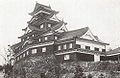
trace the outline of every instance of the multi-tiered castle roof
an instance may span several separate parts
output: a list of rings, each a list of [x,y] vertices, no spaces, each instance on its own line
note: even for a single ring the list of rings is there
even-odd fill
[[[69,31],[66,26],[68,24],[65,22],[57,18],[56,14],[58,14],[58,11],[53,10],[50,6],[46,6],[38,3],[37,2],[33,11],[34,12],[29,13],[32,17],[30,21],[26,22],[28,23],[28,25],[25,29],[21,29],[25,32],[22,36],[18,37],[18,38],[22,40],[20,42],[16,44],[11,46],[12,50],[13,49],[15,60],[16,58],[16,62],[28,56],[31,57],[31,55],[40,54],[41,57],[43,53],[44,54],[55,54],[60,62],[67,61],[73,61],[77,60],[82,61],[99,61],[104,59],[105,60],[108,53],[106,53],[108,43],[105,43],[100,40],[97,36],[93,34],[89,28],[90,27],[85,27],[80,29]]]

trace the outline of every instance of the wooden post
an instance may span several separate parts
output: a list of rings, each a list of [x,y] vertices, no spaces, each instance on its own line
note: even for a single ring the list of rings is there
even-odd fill
[[[118,55],[118,64],[119,62],[120,61],[119,54]]]

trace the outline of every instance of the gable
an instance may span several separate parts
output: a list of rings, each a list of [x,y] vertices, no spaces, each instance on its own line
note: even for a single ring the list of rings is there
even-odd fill
[[[98,41],[89,29],[84,35],[79,38],[81,38],[91,40]]]
[[[46,36],[54,34],[52,33],[54,32],[50,31],[44,34],[42,34],[42,36]]]

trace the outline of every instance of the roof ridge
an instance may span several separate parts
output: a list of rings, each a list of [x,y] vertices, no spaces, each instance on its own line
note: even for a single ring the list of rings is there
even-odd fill
[[[89,28],[90,27],[85,27],[83,28],[77,29],[68,31],[68,32],[72,32],[85,29],[88,30]]]

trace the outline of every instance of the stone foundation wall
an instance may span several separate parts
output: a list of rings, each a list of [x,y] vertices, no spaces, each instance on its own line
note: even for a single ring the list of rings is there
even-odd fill
[[[85,75],[88,76],[90,74],[92,74],[93,78],[98,78],[98,76],[102,74],[106,77],[104,78],[119,78],[120,76],[119,77],[120,72],[118,71],[118,67],[120,67],[120,65],[116,62],[88,62],[69,62],[63,63],[58,65],[57,61],[54,55],[44,55],[42,56],[30,57],[26,59],[15,64],[13,68],[14,72],[14,77],[17,78],[41,78],[41,75],[46,75],[47,77],[48,78],[57,78],[57,75],[59,74],[59,77],[61,78],[65,78],[63,77],[69,76],[73,77],[74,75],[75,70],[76,72],[75,68],[77,65],[81,66]],[[58,72],[60,73],[55,73]]]

